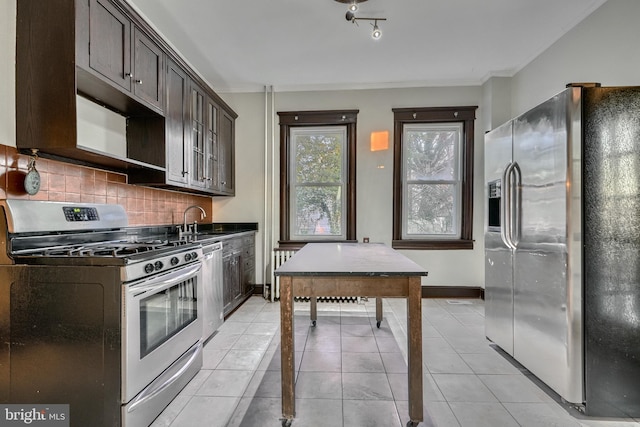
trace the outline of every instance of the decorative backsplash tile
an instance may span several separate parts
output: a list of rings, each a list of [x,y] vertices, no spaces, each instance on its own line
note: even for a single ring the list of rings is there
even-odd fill
[[[120,204],[127,210],[130,225],[157,225],[178,224],[183,222],[183,212],[188,206],[199,205],[205,209],[207,216],[202,222],[212,222],[212,201],[211,197],[127,184],[127,175],[43,158],[37,158],[36,166],[41,178],[40,191],[34,195],[27,194],[23,187],[24,178],[28,169],[29,156],[18,153],[15,147],[0,145],[0,199],[22,199]],[[191,222],[197,219],[200,223],[199,211],[191,210],[188,214],[187,220]]]

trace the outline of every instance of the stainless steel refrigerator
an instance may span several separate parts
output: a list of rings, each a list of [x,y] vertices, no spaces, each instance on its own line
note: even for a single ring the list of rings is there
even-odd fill
[[[640,417],[640,87],[610,88],[588,85],[570,87],[551,99],[488,133],[485,138],[485,280],[486,336],[567,401],[580,406],[588,416]]]

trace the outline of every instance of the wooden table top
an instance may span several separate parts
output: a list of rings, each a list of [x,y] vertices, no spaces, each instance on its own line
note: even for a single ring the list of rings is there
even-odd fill
[[[428,272],[422,267],[395,250],[381,243],[308,243],[274,272],[276,276],[391,276],[427,276]]]

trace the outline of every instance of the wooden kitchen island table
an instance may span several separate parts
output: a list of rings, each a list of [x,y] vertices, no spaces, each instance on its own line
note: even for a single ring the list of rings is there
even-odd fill
[[[274,272],[280,279],[281,345],[282,404],[282,426],[290,425],[295,415],[295,402],[294,321],[293,308],[294,296],[317,298],[321,296],[329,297],[362,296],[381,298],[390,297],[407,297],[408,367],[409,418],[408,426],[415,426],[423,420],[422,363],[421,277],[427,275],[427,271],[406,257],[386,245],[377,243],[309,243]],[[381,319],[378,311],[382,305],[377,303],[377,321]]]

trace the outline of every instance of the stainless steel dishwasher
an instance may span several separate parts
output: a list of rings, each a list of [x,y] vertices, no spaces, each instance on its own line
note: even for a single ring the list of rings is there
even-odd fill
[[[203,341],[211,337],[214,332],[221,326],[224,321],[223,310],[223,276],[222,245],[221,241],[203,246],[203,269],[202,267],[204,304],[203,307]]]

